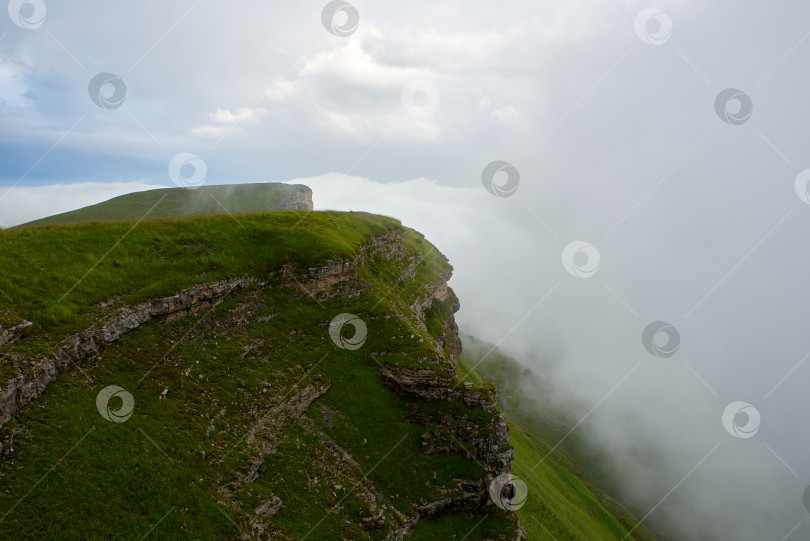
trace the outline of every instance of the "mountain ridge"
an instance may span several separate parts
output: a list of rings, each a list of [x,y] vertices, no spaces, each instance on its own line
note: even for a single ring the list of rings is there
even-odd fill
[[[111,539],[154,536],[161,539],[326,539],[339,532],[342,538],[390,540],[452,538],[515,541],[523,538],[618,540],[626,533],[581,483],[552,462],[537,468],[547,487],[532,484],[528,497],[552,498],[558,516],[539,528],[512,484],[513,463],[540,462],[539,446],[499,410],[495,385],[481,381],[465,362],[455,315],[461,304],[449,284],[453,269],[445,257],[419,233],[390,218],[363,213],[284,211],[273,212],[87,223],[0,231],[0,288],[11,295],[0,298],[0,474],[0,527],[13,538]]]
[[[86,476],[60,472],[72,482],[61,487],[61,499],[84,489],[111,459],[94,438],[122,438],[141,451],[128,459],[128,468],[113,478],[118,485],[141,484],[134,472],[144,461],[174,482],[151,481],[189,508],[178,516],[187,527],[193,517],[192,538],[236,538],[215,518],[225,512],[238,526],[240,539],[291,538],[337,527],[352,537],[398,539],[431,529],[435,517],[454,516],[465,521],[481,521],[481,535],[521,539],[521,528],[513,512],[487,513],[491,480],[508,470],[508,461],[481,469],[487,451],[510,458],[507,432],[493,432],[485,451],[472,437],[490,431],[490,423],[501,422],[490,390],[467,385],[453,390],[453,379],[443,379],[446,394],[440,399],[412,398],[382,384],[382,367],[450,375],[456,370],[449,338],[430,335],[424,317],[438,303],[454,303],[446,282],[453,268],[424,238],[391,219],[351,213],[319,213],[295,228],[295,233],[319,242],[322,228],[340,229],[339,238],[353,239],[346,254],[294,261],[281,250],[264,265],[259,262],[265,249],[282,245],[302,213],[286,211],[272,214],[239,216],[244,228],[221,217],[142,222],[118,247],[147,266],[165,264],[179,271],[181,260],[196,261],[195,252],[166,261],[144,254],[141,248],[157,239],[156,229],[173,230],[160,241],[184,247],[188,233],[216,252],[229,251],[253,268],[252,273],[223,269],[232,279],[182,273],[188,287],[164,296],[144,295],[143,285],[115,274],[128,263],[97,267],[91,277],[111,282],[75,285],[52,319],[39,310],[6,311],[6,319],[23,318],[25,326],[2,349],[3,372],[17,371],[2,392],[3,478],[10,491],[0,503],[16,519],[5,524],[7,533],[26,538],[15,524],[42,529],[42,517],[56,518],[38,505],[48,500],[45,485],[27,505],[13,506],[15,496],[25,498],[26,472],[41,469],[51,448],[60,448],[51,427],[92,424],[77,440],[93,452],[72,465]],[[24,242],[32,236],[62,249],[48,255],[60,261],[70,250],[72,234],[95,235],[109,228],[128,227],[128,221],[106,225],[93,224],[2,232],[0,240]],[[360,355],[331,338],[323,315],[349,309],[374,329]],[[118,426],[88,412],[89,392],[112,387],[130,392],[137,409]],[[457,455],[455,449],[428,450],[423,441],[435,422],[444,422],[447,412],[466,413],[455,436],[475,451],[468,459]],[[69,498],[84,511],[68,519],[79,538],[109,538],[109,528],[87,529],[98,513]],[[308,474],[294,482],[295,492],[284,487],[296,476],[295,466],[279,466],[298,454],[282,448],[304,438],[311,442],[298,450],[310,456]],[[302,485],[321,492],[328,477],[330,486],[353,486],[316,520],[331,497],[324,493],[306,506],[300,499]],[[199,485],[221,512],[197,513],[180,485]],[[373,411],[350,411],[357,380],[346,381],[346,368],[337,359],[357,364],[351,370],[376,400],[355,396],[364,410],[373,402]],[[285,235],[269,235],[258,247],[234,240],[282,222]],[[19,268],[2,279],[22,278],[43,254],[32,250],[19,259]],[[398,453],[415,471],[406,477],[385,462],[390,453]],[[166,520],[164,538],[183,537],[181,525]],[[183,469],[170,457],[201,453]],[[218,242],[202,229],[214,226],[229,237]],[[349,424],[336,433],[325,416]],[[105,492],[112,502],[93,502],[109,512],[117,497]],[[451,311],[442,328],[457,332]],[[251,262],[237,255],[241,250],[255,250]],[[283,472],[284,484],[275,485],[272,471]],[[140,495],[141,506],[164,499]],[[195,380],[188,378],[203,361],[206,367]],[[363,448],[373,443],[377,450],[365,458]],[[404,430],[402,439],[391,438],[390,430]],[[137,430],[124,437],[119,431],[137,425]],[[155,422],[176,427],[168,433]],[[215,388],[205,383],[217,373]],[[226,399],[232,387],[238,399]],[[195,437],[208,424],[207,436]],[[98,243],[81,243],[93,251]],[[252,391],[239,391],[247,383]]]
[[[164,188],[131,193],[113,198],[97,204],[25,223],[16,227],[34,227],[96,221],[117,221],[130,219],[179,217],[186,216],[221,214],[235,215],[239,213],[284,210],[314,210],[312,191],[308,186],[297,184],[273,183],[214,185],[195,188]]]

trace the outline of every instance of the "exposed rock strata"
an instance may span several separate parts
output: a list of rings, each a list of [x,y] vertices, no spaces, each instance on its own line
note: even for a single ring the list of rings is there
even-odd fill
[[[488,492],[489,482],[499,475],[510,472],[513,455],[506,416],[498,412],[495,392],[486,387],[476,387],[471,383],[461,383],[456,374],[461,352],[461,344],[453,314],[460,308],[456,302],[451,308],[451,313],[443,323],[444,332],[438,344],[448,350],[435,368],[418,369],[395,365],[381,366],[379,370],[385,385],[400,395],[430,400],[438,400],[463,405],[470,414],[444,413],[432,418],[417,414],[413,419],[428,430],[422,437],[422,451],[430,455],[447,453],[468,454],[479,462],[486,471],[486,478],[479,483],[466,481],[459,484],[460,493],[417,508],[417,515],[387,537],[386,541],[403,540],[421,519],[463,511],[482,512],[492,505]],[[447,285],[449,275],[430,285],[411,307],[424,329],[425,313],[436,302],[447,302],[451,297]],[[477,408],[488,414],[482,417],[471,415]],[[522,539],[520,526],[515,540]]]
[[[393,365],[380,367],[380,372],[386,385],[400,395],[420,398],[430,400],[457,401],[470,408],[479,407],[489,413],[497,412],[496,397],[492,392],[459,384],[458,380],[447,373],[429,369],[414,369]]]
[[[219,489],[226,496],[231,496],[246,485],[255,481],[259,475],[259,470],[263,464],[266,456],[275,451],[278,435],[286,424],[296,422],[302,417],[312,403],[326,393],[332,385],[330,383],[317,387],[311,385],[292,395],[281,403],[273,407],[255,423],[243,441],[248,445],[255,445],[256,453],[250,461],[250,466],[246,472],[238,472],[234,480]]]
[[[106,316],[95,326],[69,337],[59,344],[53,357],[36,360],[15,360],[20,373],[9,381],[0,391],[0,426],[8,421],[21,409],[37,399],[58,375],[87,359],[97,356],[103,348],[116,341],[122,336],[154,318],[208,307],[216,304],[232,291],[256,282],[254,278],[237,278],[203,284],[184,290],[173,296],[156,299],[132,307],[128,306],[121,308]]]
[[[254,482],[260,476],[259,471],[265,461],[265,457],[274,452],[279,441],[279,435],[286,424],[300,421],[312,403],[324,395],[330,388],[331,384],[316,386],[309,385],[272,408],[255,423],[245,437],[244,442],[238,443],[255,447],[255,453],[249,462],[249,466],[247,472],[236,472],[234,479],[219,489],[225,499],[222,503],[236,511],[240,508],[240,504],[234,501],[232,497],[246,486]],[[258,503],[254,510],[255,516],[244,516],[245,526],[242,530],[241,540],[261,539],[265,529],[264,519],[272,519],[284,508],[282,500],[276,496],[271,496]]]
[[[259,503],[259,505],[254,510],[257,515],[268,518],[272,518],[280,511],[283,506],[282,500],[275,496],[273,496]]]
[[[20,373],[0,389],[0,426],[13,417],[18,411],[38,398],[56,376],[86,359],[96,357],[103,348],[114,342],[122,336],[154,318],[166,316],[169,321],[187,313],[207,308],[219,302],[232,291],[258,282],[256,278],[244,277],[203,284],[184,290],[173,296],[153,300],[134,306],[124,306],[101,320],[99,324],[69,337],[57,346],[57,351],[52,357],[35,360],[14,360]],[[369,258],[380,256],[387,260],[400,260],[405,257],[404,231],[397,229],[376,237],[371,237],[352,261],[329,260],[323,266],[311,268],[299,278],[294,267],[284,267],[281,273],[290,286],[296,287],[311,295],[322,293],[328,298],[336,295],[357,296],[362,292],[362,285],[357,281],[350,280],[353,271]],[[30,323],[26,322],[0,334],[0,347],[15,341]]]
[[[478,482],[459,480],[457,488],[453,494],[439,500],[420,506],[416,508],[416,515],[396,530],[386,536],[385,541],[403,541],[422,519],[428,519],[460,512],[478,512],[493,505],[489,500],[487,479]],[[511,541],[521,541],[527,539],[525,532],[521,525]]]
[[[282,277],[288,280],[287,286],[295,287],[311,296],[316,296],[323,300],[339,296],[350,298],[360,296],[367,286],[358,280],[351,280],[355,270],[369,259],[378,256],[389,261],[399,261],[406,257],[406,250],[404,240],[404,230],[392,230],[383,235],[370,238],[367,243],[362,246],[358,255],[352,261],[338,260],[327,260],[322,266],[309,268],[304,272],[299,271],[296,267],[289,265],[282,268]]]
[[[416,517],[406,517],[393,508],[389,508],[400,527],[388,535],[387,540],[401,540],[423,519],[461,512],[488,512],[493,507],[488,494],[488,484],[494,477],[511,469],[512,452],[509,446],[509,432],[505,417],[498,413],[494,391],[459,383],[456,372],[461,353],[461,344],[453,314],[459,307],[456,302],[443,325],[443,333],[436,338],[436,356],[427,361],[436,368],[416,369],[394,365],[383,366],[380,370],[385,385],[400,395],[450,402],[469,409],[471,414],[443,414],[415,419],[428,430],[422,437],[422,449],[426,454],[469,453],[485,467],[485,478],[477,482],[463,481],[444,498],[415,507]],[[258,282],[255,278],[238,278],[204,284],[182,291],[176,295],[121,308],[104,317],[97,325],[70,337],[58,345],[52,358],[29,361],[19,354],[8,354],[21,373],[0,390],[0,426],[13,417],[15,413],[38,398],[57,375],[89,358],[99,355],[102,349],[153,318],[164,317],[169,320],[216,305],[233,291]],[[357,268],[372,258],[403,262],[405,268],[395,285],[414,276],[421,260],[408,254],[402,230],[394,230],[380,236],[371,238],[351,261],[332,260],[303,272],[292,266],[282,268],[278,276],[284,284],[321,299],[339,296],[356,297],[369,286],[357,278]],[[301,421],[309,406],[329,390],[329,383],[303,388],[282,403],[275,406],[255,424],[245,438],[246,444],[255,447],[255,453],[246,470],[236,475],[219,490],[230,505],[236,492],[256,480],[267,455],[273,452],[284,424]],[[446,303],[452,296],[447,284],[450,272],[421,287],[413,301],[394,309],[412,313],[398,315],[406,324],[426,330],[425,313],[437,302]],[[264,533],[263,520],[272,518],[283,509],[282,501],[275,496],[256,502],[254,515],[247,518],[247,528],[243,539],[258,538]],[[379,529],[386,524],[385,511],[376,505],[373,491],[364,490],[368,495],[370,515],[357,517],[364,529]],[[0,347],[17,340],[28,323],[0,333]],[[473,410],[480,410],[487,415],[472,415]],[[346,463],[356,463],[348,455]]]
[[[272,206],[272,209],[282,210],[286,209],[299,210],[314,210],[314,206],[312,197],[313,193],[309,187],[304,185],[286,185],[284,190],[277,196],[277,199]]]
[[[466,415],[443,415],[438,418],[426,420],[425,426],[432,428],[422,436],[422,449],[425,454],[434,455],[447,453],[464,454],[469,453],[476,458],[487,471],[495,476],[510,472],[513,451],[508,445],[510,438],[506,415],[499,413],[492,417],[488,424],[483,425]]]
[[[24,322],[8,329],[4,330],[0,327],[0,348],[12,343],[20,338],[24,330],[32,325],[32,323],[25,320]]]

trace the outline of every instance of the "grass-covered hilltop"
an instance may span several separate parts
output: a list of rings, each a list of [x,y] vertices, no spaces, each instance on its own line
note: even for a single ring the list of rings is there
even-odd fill
[[[23,226],[59,225],[95,221],[103,221],[129,219],[139,219],[143,217],[175,217],[201,215],[226,214],[280,210],[313,210],[312,191],[308,186],[277,183],[258,183],[233,185],[204,186],[194,189],[158,189],[124,195],[99,204],[29,222]]]
[[[541,426],[525,416],[513,425],[499,405],[496,384],[484,382],[465,359],[454,315],[460,303],[447,284],[453,267],[422,235],[391,218],[368,214],[290,210],[238,214],[245,194],[235,187],[216,196],[230,213],[174,218],[153,218],[117,210],[120,221],[110,221],[109,202],[84,215],[101,221],[0,230],[0,531],[3,539],[316,540],[589,540],[654,539],[637,520],[582,479],[565,456],[554,454]],[[177,189],[165,196],[179,206],[203,193]],[[127,197],[129,209],[141,209],[148,192]]]

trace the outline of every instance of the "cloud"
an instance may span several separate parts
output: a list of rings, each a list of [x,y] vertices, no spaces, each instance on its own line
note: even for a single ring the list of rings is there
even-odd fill
[[[229,110],[221,108],[217,108],[215,112],[206,114],[206,118],[210,123],[198,126],[191,129],[191,133],[196,136],[203,138],[210,138],[214,137],[221,138],[227,135],[232,135],[237,136],[244,133],[243,127],[259,124],[268,111],[263,108],[248,108],[242,107],[233,112]]]
[[[235,113],[225,109],[217,108],[216,112],[209,115],[209,119],[215,122],[226,124],[255,123],[265,114],[267,113],[266,109],[260,108],[238,108]]]
[[[24,83],[25,70],[23,66],[18,63],[9,61],[5,59],[0,59],[0,94],[4,106],[11,108],[31,107],[31,97],[30,90]]]
[[[313,199],[316,209],[323,210],[363,211],[397,217],[402,220],[404,225],[415,228],[441,245],[448,238],[466,238],[466,242],[475,241],[468,235],[470,230],[465,224],[470,216],[483,200],[481,190],[473,188],[456,188],[443,186],[434,180],[424,179],[414,179],[389,183],[381,183],[355,176],[331,173],[319,177],[294,179],[287,182],[307,185],[313,189]]]
[[[722,539],[731,530],[740,539],[759,538],[800,516],[801,486],[780,460],[801,472],[806,438],[801,431],[803,391],[791,378],[775,390],[770,403],[761,397],[793,366],[800,372],[801,344],[779,321],[768,322],[769,303],[796,313],[803,306],[801,298],[788,302],[806,269],[801,265],[790,271],[769,264],[773,250],[779,253],[779,242],[739,270],[740,278],[715,286],[717,297],[694,311],[696,322],[682,317],[742,253],[737,246],[678,253],[677,261],[666,255],[674,248],[656,228],[634,228],[632,245],[645,248],[638,252],[596,241],[601,261],[594,275],[586,279],[570,274],[563,265],[563,253],[573,235],[558,233],[566,211],[523,199],[530,188],[524,180],[514,197],[495,198],[481,187],[453,188],[425,178],[382,183],[351,175],[332,173],[287,181],[311,186],[316,208],[375,212],[393,216],[423,233],[448,257],[456,269],[451,283],[463,303],[458,319],[463,329],[492,342],[541,371],[554,385],[554,400],[568,408],[579,434],[601,452],[606,476],[614,475],[623,497],[641,515],[694,467],[688,481],[660,507],[650,525],[675,537]],[[8,226],[134,191],[161,187],[134,183],[89,183],[22,188],[0,193],[0,215]],[[744,446],[723,429],[720,417],[727,403],[744,398],[760,407],[764,424],[755,437],[768,445]],[[643,330],[660,317],[672,322],[680,333],[680,347],[671,358],[653,358],[643,342]],[[750,273],[762,280],[782,273],[784,280],[767,291],[747,287]],[[735,330],[742,324],[757,342],[762,336],[779,335],[779,348],[772,342],[754,346]],[[729,301],[734,306],[761,306],[764,313],[734,314],[722,306]],[[712,267],[709,282],[691,277],[697,267]],[[558,187],[545,193],[552,200],[559,200]],[[738,513],[740,506],[749,510],[750,523]],[[771,364],[761,364],[760,355],[768,355]],[[736,534],[741,520],[747,525]]]
[[[804,518],[801,495],[805,488],[807,435],[801,428],[805,401],[801,380],[807,344],[798,322],[810,297],[798,286],[809,269],[791,249],[810,219],[801,200],[779,197],[784,213],[770,214],[743,234],[740,223],[750,217],[722,214],[746,242],[719,242],[727,232],[710,233],[713,238],[685,249],[679,243],[706,235],[709,229],[690,215],[660,210],[687,208],[692,201],[693,190],[672,191],[641,214],[645,227],[627,225],[621,241],[602,238],[615,220],[603,220],[602,235],[584,234],[600,250],[600,266],[589,279],[569,275],[562,262],[565,247],[585,232],[575,232],[563,217],[571,211],[537,199],[527,178],[512,198],[498,199],[479,188],[452,188],[424,178],[385,184],[351,176],[334,174],[294,180],[312,186],[317,207],[377,212],[394,216],[428,236],[456,267],[452,284],[463,305],[457,317],[462,329],[499,345],[549,378],[555,390],[553,400],[567,408],[577,435],[595,446],[605,475],[621,488],[620,496],[642,517],[660,500],[661,504],[646,522],[670,538],[761,539],[778,531],[781,537]],[[737,440],[723,428],[722,416],[727,404],[742,399],[757,406],[763,425],[752,440]],[[642,342],[648,324],[663,318],[679,331],[679,349],[669,358],[653,357]],[[541,192],[548,201],[562,201],[567,186],[552,186]],[[786,213],[786,220],[752,252],[746,255]],[[794,368],[794,374],[774,388]]]
[[[270,110],[273,119],[284,124],[288,129],[319,134],[319,136],[346,137],[362,142],[373,141],[393,132],[395,137],[433,142],[439,141],[439,131],[435,119],[410,115],[402,97],[403,91],[409,83],[418,80],[437,78],[437,72],[422,67],[397,65],[385,63],[370,53],[363,39],[357,39],[307,58],[294,76],[276,78],[266,90],[266,96],[275,103]]]

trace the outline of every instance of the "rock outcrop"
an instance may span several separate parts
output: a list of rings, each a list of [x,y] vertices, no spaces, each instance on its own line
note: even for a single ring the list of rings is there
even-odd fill
[[[272,209],[275,210],[282,210],[286,209],[295,210],[314,210],[314,206],[312,197],[313,193],[309,187],[304,185],[287,185],[285,189],[274,203]]]
[[[486,505],[489,498],[488,493],[488,484],[484,481],[476,482],[460,480],[453,494],[439,500],[416,507],[416,515],[395,531],[388,534],[385,541],[403,541],[406,537],[418,524],[422,520],[460,512],[477,512]]]
[[[360,281],[352,279],[357,268],[371,259],[378,256],[387,261],[401,261],[406,255],[403,230],[393,230],[383,235],[369,238],[368,242],[362,246],[357,256],[352,261],[338,260],[328,260],[321,266],[309,268],[303,271],[292,265],[288,265],[282,268],[282,277],[286,279],[288,286],[294,287],[311,296],[315,296],[320,300],[324,300],[338,296],[350,298],[359,296],[368,287]]]
[[[12,343],[18,339],[19,339],[25,329],[33,325],[31,322],[25,321],[22,323],[7,329],[3,329],[0,325],[0,348]]]
[[[416,413],[412,420],[427,429],[422,438],[422,452],[431,455],[448,453],[463,454],[475,459],[486,471],[486,477],[479,482],[460,481],[458,494],[417,508],[417,515],[399,529],[388,536],[387,541],[402,540],[421,519],[463,511],[482,512],[492,504],[487,491],[488,484],[499,475],[510,472],[513,455],[506,416],[497,410],[497,400],[493,386],[476,386],[469,382],[461,382],[456,374],[461,353],[461,343],[453,314],[459,310],[459,304],[455,301],[450,307],[449,314],[443,323],[444,333],[437,340],[439,358],[428,362],[434,365],[428,368],[416,368],[394,365],[381,366],[379,370],[385,385],[400,395],[434,401],[442,401],[454,404],[454,411],[442,413],[429,417]],[[428,286],[425,292],[410,306],[421,325],[425,329],[426,312],[436,304],[450,302],[451,294],[447,285],[449,273]],[[478,409],[484,415],[474,415]]]
[[[462,385],[455,376],[451,376],[446,372],[429,369],[414,369],[392,365],[380,367],[380,372],[386,385],[397,393],[402,395],[430,400],[458,401],[471,408],[478,407],[489,413],[497,411],[497,400],[493,393],[484,389],[477,389],[471,385]]]
[[[423,520],[461,512],[478,512],[492,505],[489,496],[487,479],[478,482],[459,480],[456,488],[448,497],[416,507],[416,515],[399,528],[386,536],[385,541],[404,541],[412,530]],[[510,541],[522,541],[527,539],[526,533],[519,524],[517,531]]]
[[[290,396],[282,403],[274,407],[263,416],[249,431],[244,440],[247,445],[253,445],[256,449],[256,453],[250,462],[250,466],[247,472],[237,472],[235,479],[220,488],[220,492],[228,498],[245,486],[255,481],[258,477],[259,468],[263,465],[265,456],[273,452],[278,441],[278,435],[285,424],[298,421],[313,402],[325,394],[331,386],[327,384],[319,387],[309,386]]]
[[[255,509],[255,514],[268,518],[272,518],[280,511],[283,506],[282,500],[275,496],[273,496],[262,501]]]
[[[97,325],[69,337],[57,346],[53,356],[34,360],[16,355],[5,359],[17,368],[18,374],[0,389],[0,427],[21,409],[37,399],[51,381],[61,373],[86,359],[96,357],[101,350],[132,330],[155,318],[166,316],[173,318],[208,308],[218,303],[233,291],[251,284],[263,285],[256,278],[244,277],[202,284],[182,291],[172,296],[151,300],[135,306],[125,306],[104,317]],[[303,273],[291,266],[284,267],[280,274],[292,285],[311,295],[321,294],[325,299],[339,294],[348,297],[359,295],[364,288],[360,282],[350,280],[354,270],[370,257],[380,256],[388,260],[400,260],[405,256],[404,235],[403,230],[394,230],[378,237],[371,237],[352,261],[329,260],[322,266],[309,269]],[[25,322],[0,333],[0,348],[16,340],[31,323]],[[300,185],[299,197],[311,200],[311,189]]]
[[[399,395],[442,404],[439,408],[414,409],[413,415],[405,421],[424,428],[420,444],[421,452],[433,456],[452,452],[475,459],[483,468],[481,480],[457,480],[454,488],[439,487],[441,498],[435,501],[418,500],[401,512],[378,494],[372,485],[352,488],[369,504],[354,518],[363,530],[388,530],[386,541],[403,540],[422,520],[456,513],[488,513],[494,509],[488,489],[494,477],[510,472],[513,455],[506,417],[498,411],[494,387],[463,382],[456,376],[462,350],[454,314],[460,307],[447,283],[452,274],[446,271],[391,302],[392,312],[383,316],[401,322],[411,340],[420,342],[419,358],[408,358],[408,364],[380,363],[379,372],[386,387]],[[362,266],[374,261],[398,262],[395,271],[400,277],[390,285],[392,289],[415,276],[423,260],[408,250],[403,229],[391,229],[386,234],[370,238],[351,260],[329,260],[316,267],[302,269],[289,264],[262,279],[243,277],[200,284],[173,295],[115,309],[100,319],[97,324],[58,343],[50,356],[31,359],[20,353],[8,353],[2,357],[19,372],[0,389],[0,427],[41,396],[58,375],[102,354],[104,348],[151,320],[161,317],[168,321],[213,308],[232,293],[252,285],[258,292],[286,285],[320,302],[337,297],[355,298],[370,290]],[[351,454],[330,440],[307,419],[307,410],[331,389],[331,381],[292,386],[281,401],[254,415],[236,445],[247,445],[247,463],[217,479],[216,486],[221,503],[240,517],[243,539],[263,539],[276,521],[283,520],[296,503],[282,492],[289,508],[276,496],[265,493],[253,500],[245,513],[243,501],[249,497],[280,445],[284,427],[300,429],[317,436],[333,458],[330,467],[366,474]],[[30,323],[26,322],[0,332],[0,348],[19,339]],[[311,189],[292,190],[288,204],[312,209]],[[223,334],[256,321],[238,314],[232,317],[232,328],[222,330]],[[208,438],[217,419],[225,414],[224,406],[204,434]],[[98,309],[110,311],[108,303]]]
[[[476,458],[487,471],[494,476],[510,472],[513,451],[509,446],[510,436],[506,417],[502,412],[490,417],[489,423],[483,424],[474,420],[468,414],[454,415],[447,414],[428,419],[421,419],[423,425],[429,429],[422,437],[422,447],[424,454],[435,455],[447,453],[466,454]]]
[[[0,427],[12,418],[18,411],[37,399],[45,390],[49,383],[61,373],[89,358],[97,356],[102,349],[143,324],[157,317],[192,312],[208,308],[222,301],[227,294],[258,281],[252,278],[237,278],[203,284],[182,291],[175,295],[145,302],[136,306],[120,308],[102,319],[99,324],[69,337],[60,344],[52,357],[32,360],[16,355],[9,358],[20,373],[0,389]]]

